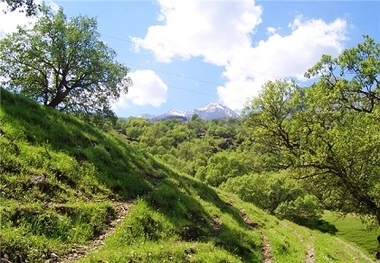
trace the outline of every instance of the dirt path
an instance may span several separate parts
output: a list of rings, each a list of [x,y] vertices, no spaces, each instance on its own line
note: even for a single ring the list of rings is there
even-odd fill
[[[310,237],[312,241],[313,242],[306,245],[306,250],[305,263],[313,263],[315,262],[315,258],[314,247],[312,243],[314,243],[314,237],[311,235]],[[291,227],[283,221],[281,221],[282,226],[283,226],[291,231],[297,238],[303,245],[305,242],[304,238],[293,228]]]
[[[133,202],[115,202],[114,204],[117,214],[116,218],[110,222],[109,227],[106,232],[95,239],[91,241],[85,245],[77,245],[68,250],[62,258],[58,258],[58,262],[64,262],[62,263],[72,262],[79,259],[83,258],[90,252],[98,250],[104,243],[107,237],[113,234],[115,230],[117,225],[124,219],[128,212]]]
[[[267,237],[263,235],[261,236],[262,240],[262,252],[263,262],[266,263],[272,263],[271,248],[271,246]],[[242,217],[244,221],[249,228],[249,229],[253,230],[257,227],[257,223],[253,222],[249,217],[245,210],[244,209],[240,209],[240,214]]]
[[[305,259],[305,263],[314,263],[315,259],[314,251],[314,247],[312,245],[308,244],[306,248],[307,248],[307,251]]]
[[[353,252],[352,257],[352,259],[356,262],[363,262],[363,258],[366,262],[375,263],[376,263],[376,261],[370,258],[357,248],[346,242],[341,239],[337,238],[335,238],[338,242],[342,244],[348,249]]]
[[[262,249],[263,262],[266,263],[272,263],[271,248],[270,244],[266,236],[262,236],[262,240],[263,244]]]

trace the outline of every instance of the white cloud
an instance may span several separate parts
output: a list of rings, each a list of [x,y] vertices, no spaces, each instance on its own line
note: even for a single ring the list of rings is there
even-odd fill
[[[0,24],[0,38],[4,37],[5,35],[13,32],[16,31],[18,25],[22,26],[26,26],[28,25],[30,26],[35,23],[36,19],[36,17],[26,17],[26,15],[17,11],[4,13],[4,11],[6,11],[8,6],[5,2],[1,2],[0,5],[0,21],[2,21]]]
[[[269,80],[292,77],[304,82],[303,74],[320,59],[322,54],[336,55],[343,50],[346,37],[346,21],[338,18],[330,23],[317,19],[304,20],[302,16],[298,16],[288,26],[291,31],[290,35],[280,35],[275,27],[266,27],[267,39],[259,41],[256,46],[252,46],[251,38],[261,21],[262,8],[258,6],[251,0],[223,1],[192,1],[160,0],[161,12],[159,19],[162,24],[149,27],[145,38],[131,37],[137,50],[141,48],[153,51],[158,61],[169,63],[175,57],[186,59],[193,57],[202,57],[208,63],[225,67],[223,74],[227,79],[225,85],[217,87],[220,102],[237,111],[241,110],[248,97],[256,96],[264,83]]]
[[[319,19],[314,19],[303,22],[301,17],[297,17],[289,26],[292,31],[290,35],[284,36],[275,33],[266,40],[260,41],[257,46],[243,49],[236,53],[226,66],[223,74],[229,81],[223,86],[218,87],[218,94],[221,102],[236,110],[240,110],[247,97],[251,97],[257,95],[262,86],[266,81],[278,78],[286,78],[293,77],[300,81],[305,81],[303,75],[307,69],[311,67],[321,58],[322,54],[327,54],[336,55],[342,51],[344,47],[343,43],[346,39],[346,21],[341,19],[337,19],[331,23],[327,23]]]
[[[156,107],[159,107],[161,104],[166,102],[166,99],[168,87],[158,75],[154,71],[150,70],[137,70],[129,74],[133,82],[133,86],[129,88],[129,92],[126,94],[122,94],[118,101],[113,104],[113,110],[117,111],[122,109],[129,108],[133,104],[142,106],[149,105]]]
[[[25,13],[21,13],[18,9],[12,12],[7,11],[9,6],[4,2],[0,2],[0,21],[2,21],[0,24],[0,39],[4,37],[5,35],[16,31],[18,26],[25,26],[30,29],[34,25],[38,18],[38,16],[33,16],[27,17]],[[57,4],[52,1],[44,1],[46,5],[51,7],[55,12],[59,8]],[[41,4],[44,0],[35,0],[34,2],[37,4]]]
[[[227,1],[192,1],[160,0],[161,12],[159,19],[163,24],[149,27],[147,34],[144,38],[130,37],[135,43],[136,49],[143,48],[148,49],[153,51],[157,59],[162,62],[170,62],[172,58],[177,56],[186,59],[192,57],[201,56],[207,61],[219,65],[224,65],[229,58],[233,55],[235,51],[251,45],[250,34],[254,33],[255,28],[261,23],[261,18],[262,8],[255,5],[255,2],[251,0]]]

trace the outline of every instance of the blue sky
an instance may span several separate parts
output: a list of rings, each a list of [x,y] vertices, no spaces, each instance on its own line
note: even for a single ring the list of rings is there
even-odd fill
[[[380,1],[284,1],[214,0],[104,1],[85,1],[55,0],[50,4],[62,6],[65,14],[69,17],[81,14],[97,18],[99,32],[103,41],[117,52],[117,60],[130,68],[130,75],[134,83],[128,94],[122,94],[120,100],[114,103],[113,108],[119,117],[134,116],[144,113],[160,114],[173,109],[188,110],[201,107],[210,102],[219,102],[239,112],[250,97],[257,96],[264,82],[278,78],[293,78],[302,85],[310,83],[303,76],[304,72],[318,61],[322,54],[327,53],[336,56],[345,49],[356,45],[363,40],[362,35],[367,33],[379,43],[380,37]],[[14,25],[26,23],[26,19],[19,14],[0,14],[0,37],[14,30]]]

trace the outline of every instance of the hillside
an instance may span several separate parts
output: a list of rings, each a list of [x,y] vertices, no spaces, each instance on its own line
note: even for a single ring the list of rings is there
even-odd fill
[[[130,143],[121,135],[112,130],[105,132],[95,128],[69,115],[47,108],[27,99],[1,90],[0,164],[1,242],[1,257],[13,262],[75,262],[283,262],[374,262],[354,245],[333,236],[299,226],[287,221],[281,221],[248,203],[243,202],[237,197],[206,185],[195,179],[171,169]]]

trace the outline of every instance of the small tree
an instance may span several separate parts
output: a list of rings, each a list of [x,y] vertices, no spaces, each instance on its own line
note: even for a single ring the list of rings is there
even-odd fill
[[[102,42],[97,31],[97,24],[96,19],[80,16],[68,20],[61,9],[55,14],[48,8],[43,6],[41,10],[43,15],[37,22],[31,30],[19,27],[18,31],[6,37],[0,41],[0,74],[2,78],[2,83],[7,88],[23,94],[51,107],[61,110],[73,112],[85,112],[96,113],[110,111],[110,101],[119,97],[121,91],[128,92],[128,87],[132,84],[130,78],[126,76],[128,69],[114,60],[116,53]]]

